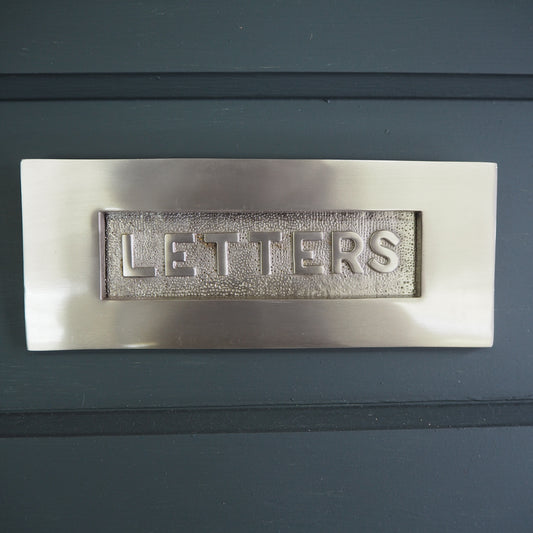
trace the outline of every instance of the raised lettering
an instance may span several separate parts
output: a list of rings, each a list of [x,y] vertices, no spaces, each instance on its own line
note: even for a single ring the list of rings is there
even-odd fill
[[[394,271],[399,265],[399,258],[395,251],[383,245],[382,241],[388,242],[390,245],[395,246],[399,244],[400,240],[393,232],[386,230],[381,230],[373,233],[370,238],[370,249],[379,256],[383,257],[388,261],[384,263],[374,258],[370,259],[367,264],[375,271],[382,273],[389,273]]]
[[[204,241],[207,243],[216,243],[216,250],[217,272],[219,275],[228,276],[228,243],[236,243],[240,241],[238,232],[218,232],[216,233],[208,233],[204,234]]]
[[[165,276],[196,276],[197,272],[196,267],[185,266],[181,264],[186,262],[187,256],[186,252],[182,250],[179,250],[177,245],[183,243],[196,243],[195,233],[173,233],[171,234],[165,234]]]
[[[280,242],[282,238],[282,233],[279,231],[271,231],[269,232],[250,232],[250,237],[249,235],[250,242],[256,242],[260,244],[261,267],[261,273],[264,275],[271,275],[271,242]]]
[[[343,260],[352,271],[352,272],[362,274],[363,270],[357,259],[362,251],[364,246],[362,238],[357,233],[350,231],[334,231],[332,234],[332,272],[339,274],[343,272]],[[349,241],[353,244],[350,250],[343,250],[343,241]]]
[[[311,250],[304,250],[303,245],[304,241],[322,241],[324,238],[324,233],[316,231],[309,231],[305,232],[293,232],[293,265],[295,274],[315,275],[324,274],[324,266],[316,264],[304,264],[304,260],[311,261],[315,258],[315,252]]]
[[[134,240],[132,234],[122,234],[122,255],[123,277],[155,277],[155,267],[139,266],[135,266],[134,261]]]

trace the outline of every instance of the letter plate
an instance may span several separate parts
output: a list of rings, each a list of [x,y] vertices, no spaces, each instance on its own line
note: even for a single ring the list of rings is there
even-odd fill
[[[370,161],[177,159],[168,160],[26,160],[22,162],[26,327],[29,350],[113,348],[242,348],[384,346],[492,346],[496,199],[496,164],[489,163],[386,162]]]
[[[103,245],[102,297],[110,299],[285,299],[401,297],[417,296],[416,258],[421,254],[417,247],[417,213],[407,211],[383,211],[260,213],[196,213],[167,213],[111,211],[102,213]]]

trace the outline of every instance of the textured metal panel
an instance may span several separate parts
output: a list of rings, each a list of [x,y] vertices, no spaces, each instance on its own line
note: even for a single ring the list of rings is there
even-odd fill
[[[416,217],[414,212],[380,211],[269,213],[156,213],[116,211],[105,213],[105,297],[113,299],[182,298],[196,299],[207,298],[245,299],[250,298],[338,298],[415,296],[416,290]],[[230,243],[227,250],[228,274],[224,275],[217,271],[218,247],[204,238],[211,232],[233,232],[238,234],[240,242]],[[122,236],[134,237],[134,263],[154,269],[153,276],[124,276]],[[165,237],[176,233],[194,236],[194,242],[178,242],[175,247],[186,256],[169,274],[165,272],[165,257],[176,255],[165,242]],[[295,272],[299,265],[294,256],[294,234],[307,231],[319,232],[323,238],[316,241],[304,241],[303,245],[313,258],[305,259],[300,272]],[[390,264],[387,258],[371,249],[371,237],[383,231],[390,232],[400,240],[397,245],[384,241],[383,245],[398,258],[398,265]],[[252,242],[250,233],[273,231],[281,233],[280,240],[263,247],[260,242]],[[269,260],[270,273],[262,272],[262,258]],[[337,253],[332,251],[332,240],[341,245]],[[313,273],[313,265],[322,269],[320,273]]]

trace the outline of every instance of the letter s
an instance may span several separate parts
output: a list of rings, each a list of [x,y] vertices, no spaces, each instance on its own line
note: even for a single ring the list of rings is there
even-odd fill
[[[400,241],[399,237],[390,231],[386,230],[381,230],[373,233],[370,239],[370,249],[376,254],[387,259],[386,263],[381,262],[374,258],[370,259],[367,264],[371,268],[376,272],[385,273],[393,272],[399,266],[399,259],[397,253],[382,244],[382,239],[395,247]]]

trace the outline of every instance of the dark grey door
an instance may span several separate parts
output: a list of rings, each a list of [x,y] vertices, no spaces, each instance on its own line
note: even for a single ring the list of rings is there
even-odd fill
[[[423,1],[151,2],[36,2],[20,0],[0,3],[0,212],[2,232],[0,291],[0,527],[6,531],[303,531],[531,531],[533,524],[533,341],[531,328],[533,192],[533,8],[530,2]],[[23,158],[113,158],[118,157],[244,157],[494,161],[499,164],[495,345],[490,349],[429,349],[250,351],[145,351],[30,353],[25,349],[24,333],[19,161]]]

